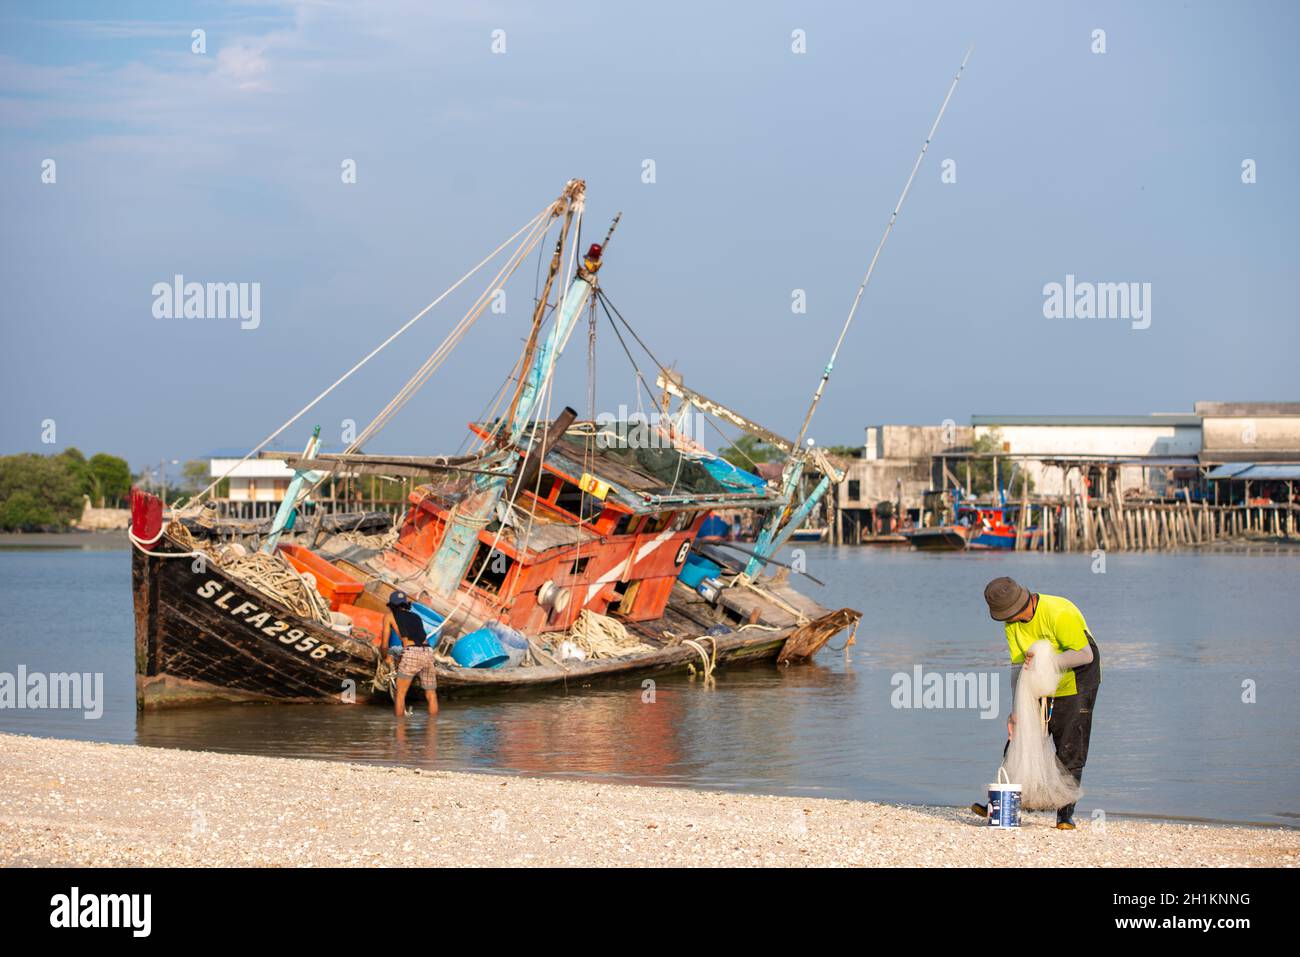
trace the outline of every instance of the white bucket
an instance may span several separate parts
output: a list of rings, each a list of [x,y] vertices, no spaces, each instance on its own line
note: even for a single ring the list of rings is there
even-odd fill
[[[1019,828],[1021,821],[1021,785],[1010,783],[1005,767],[998,767],[998,781],[988,785],[988,825],[992,827],[1009,828]]]

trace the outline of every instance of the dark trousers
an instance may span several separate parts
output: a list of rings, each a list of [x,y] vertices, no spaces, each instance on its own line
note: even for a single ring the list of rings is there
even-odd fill
[[[1075,779],[1080,782],[1088,754],[1093,713],[1098,690],[1100,686],[1068,696],[1054,698],[1049,725],[1049,730],[1054,742],[1058,758]],[[1075,808],[1074,803],[1058,810],[1058,820],[1072,818]]]

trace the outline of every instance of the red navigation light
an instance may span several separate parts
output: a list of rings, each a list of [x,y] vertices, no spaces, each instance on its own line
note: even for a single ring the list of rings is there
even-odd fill
[[[585,258],[592,261],[599,261],[603,252],[601,244],[597,243],[592,243]]]

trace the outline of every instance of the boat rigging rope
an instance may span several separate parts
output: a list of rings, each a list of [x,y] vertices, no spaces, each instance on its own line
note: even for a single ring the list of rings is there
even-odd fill
[[[838,653],[844,651],[849,647],[856,643],[856,634],[862,618],[858,618],[852,625],[849,636],[843,645],[838,648],[828,644],[827,647],[834,652]]]
[[[261,451],[356,372],[464,283],[521,235],[533,228],[553,211],[554,203],[550,203],[476,265],[342,375],[333,383],[247,453],[243,458],[185,504],[197,502],[213,491],[223,479],[228,478],[238,467]]]
[[[510,255],[465,315],[416,372],[389,402],[345,449],[344,455],[356,452],[371,438],[384,428],[388,423],[441,366],[484,312],[493,293],[511,276],[531,250],[549,231],[550,219],[535,218],[531,232]],[[299,500],[306,500],[333,472],[332,468],[309,487],[299,493]],[[501,427],[499,423],[493,433]]]
[[[631,352],[607,306],[601,301],[601,305],[632,368],[634,375],[633,381],[638,405],[638,412],[642,411],[641,398],[641,390],[643,386],[652,399],[653,394],[644,376]]]
[[[430,637],[440,639],[446,628],[461,610],[472,589],[476,588],[483,575],[492,562],[484,560],[474,580],[465,588],[458,588],[456,604]],[[554,379],[554,370],[561,347],[550,354],[545,374],[540,385],[540,391],[546,396],[546,407],[549,412]],[[568,264],[563,287],[567,290],[572,282],[576,267],[577,246],[570,243]],[[521,459],[526,461],[536,443],[541,422],[534,418],[533,426],[529,431],[529,439]],[[505,514],[512,515],[515,509],[515,503],[522,489],[521,483],[515,482],[505,509]],[[506,526],[503,521],[498,527],[488,551],[489,556],[497,549]],[[531,533],[536,511],[536,499],[534,499],[533,508],[524,538]],[[575,215],[580,226],[584,208],[579,203]],[[520,536],[516,533],[516,542],[520,542]],[[539,469],[538,482],[542,475]],[[498,428],[505,424],[503,419]]]
[[[811,421],[820,401],[836,360],[882,251],[887,242],[913,182],[973,51],[973,45],[968,50],[950,86],[929,132],[915,161],[912,169],[869,264],[833,350],[817,386],[809,408],[794,444],[796,452],[801,449]]]
[[[390,547],[397,541],[399,532],[397,528],[393,527],[387,532],[369,535],[355,531],[344,532],[335,534],[332,540],[370,549],[382,550]]]
[[[510,256],[454,329],[387,405],[357,437],[349,446],[348,452],[355,451],[381,430],[438,369],[485,310],[495,292],[517,269],[535,245],[537,245],[549,230],[549,220],[543,220],[536,225],[528,236]]]
[[[128,526],[127,532],[129,540],[139,551],[149,557],[162,558],[180,558],[195,557],[203,553],[197,551],[167,552],[154,551],[149,548],[163,537],[163,529],[152,539],[146,540],[138,538]]]

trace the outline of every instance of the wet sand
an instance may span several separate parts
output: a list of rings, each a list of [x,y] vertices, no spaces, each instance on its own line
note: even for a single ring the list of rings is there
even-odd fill
[[[371,866],[375,865],[504,866],[1296,866],[1300,859],[1300,830],[1132,820],[1083,821],[1076,832],[1057,832],[1049,814],[1031,814],[1020,831],[995,831],[959,809],[658,788],[170,750],[0,734],[0,866]]]

